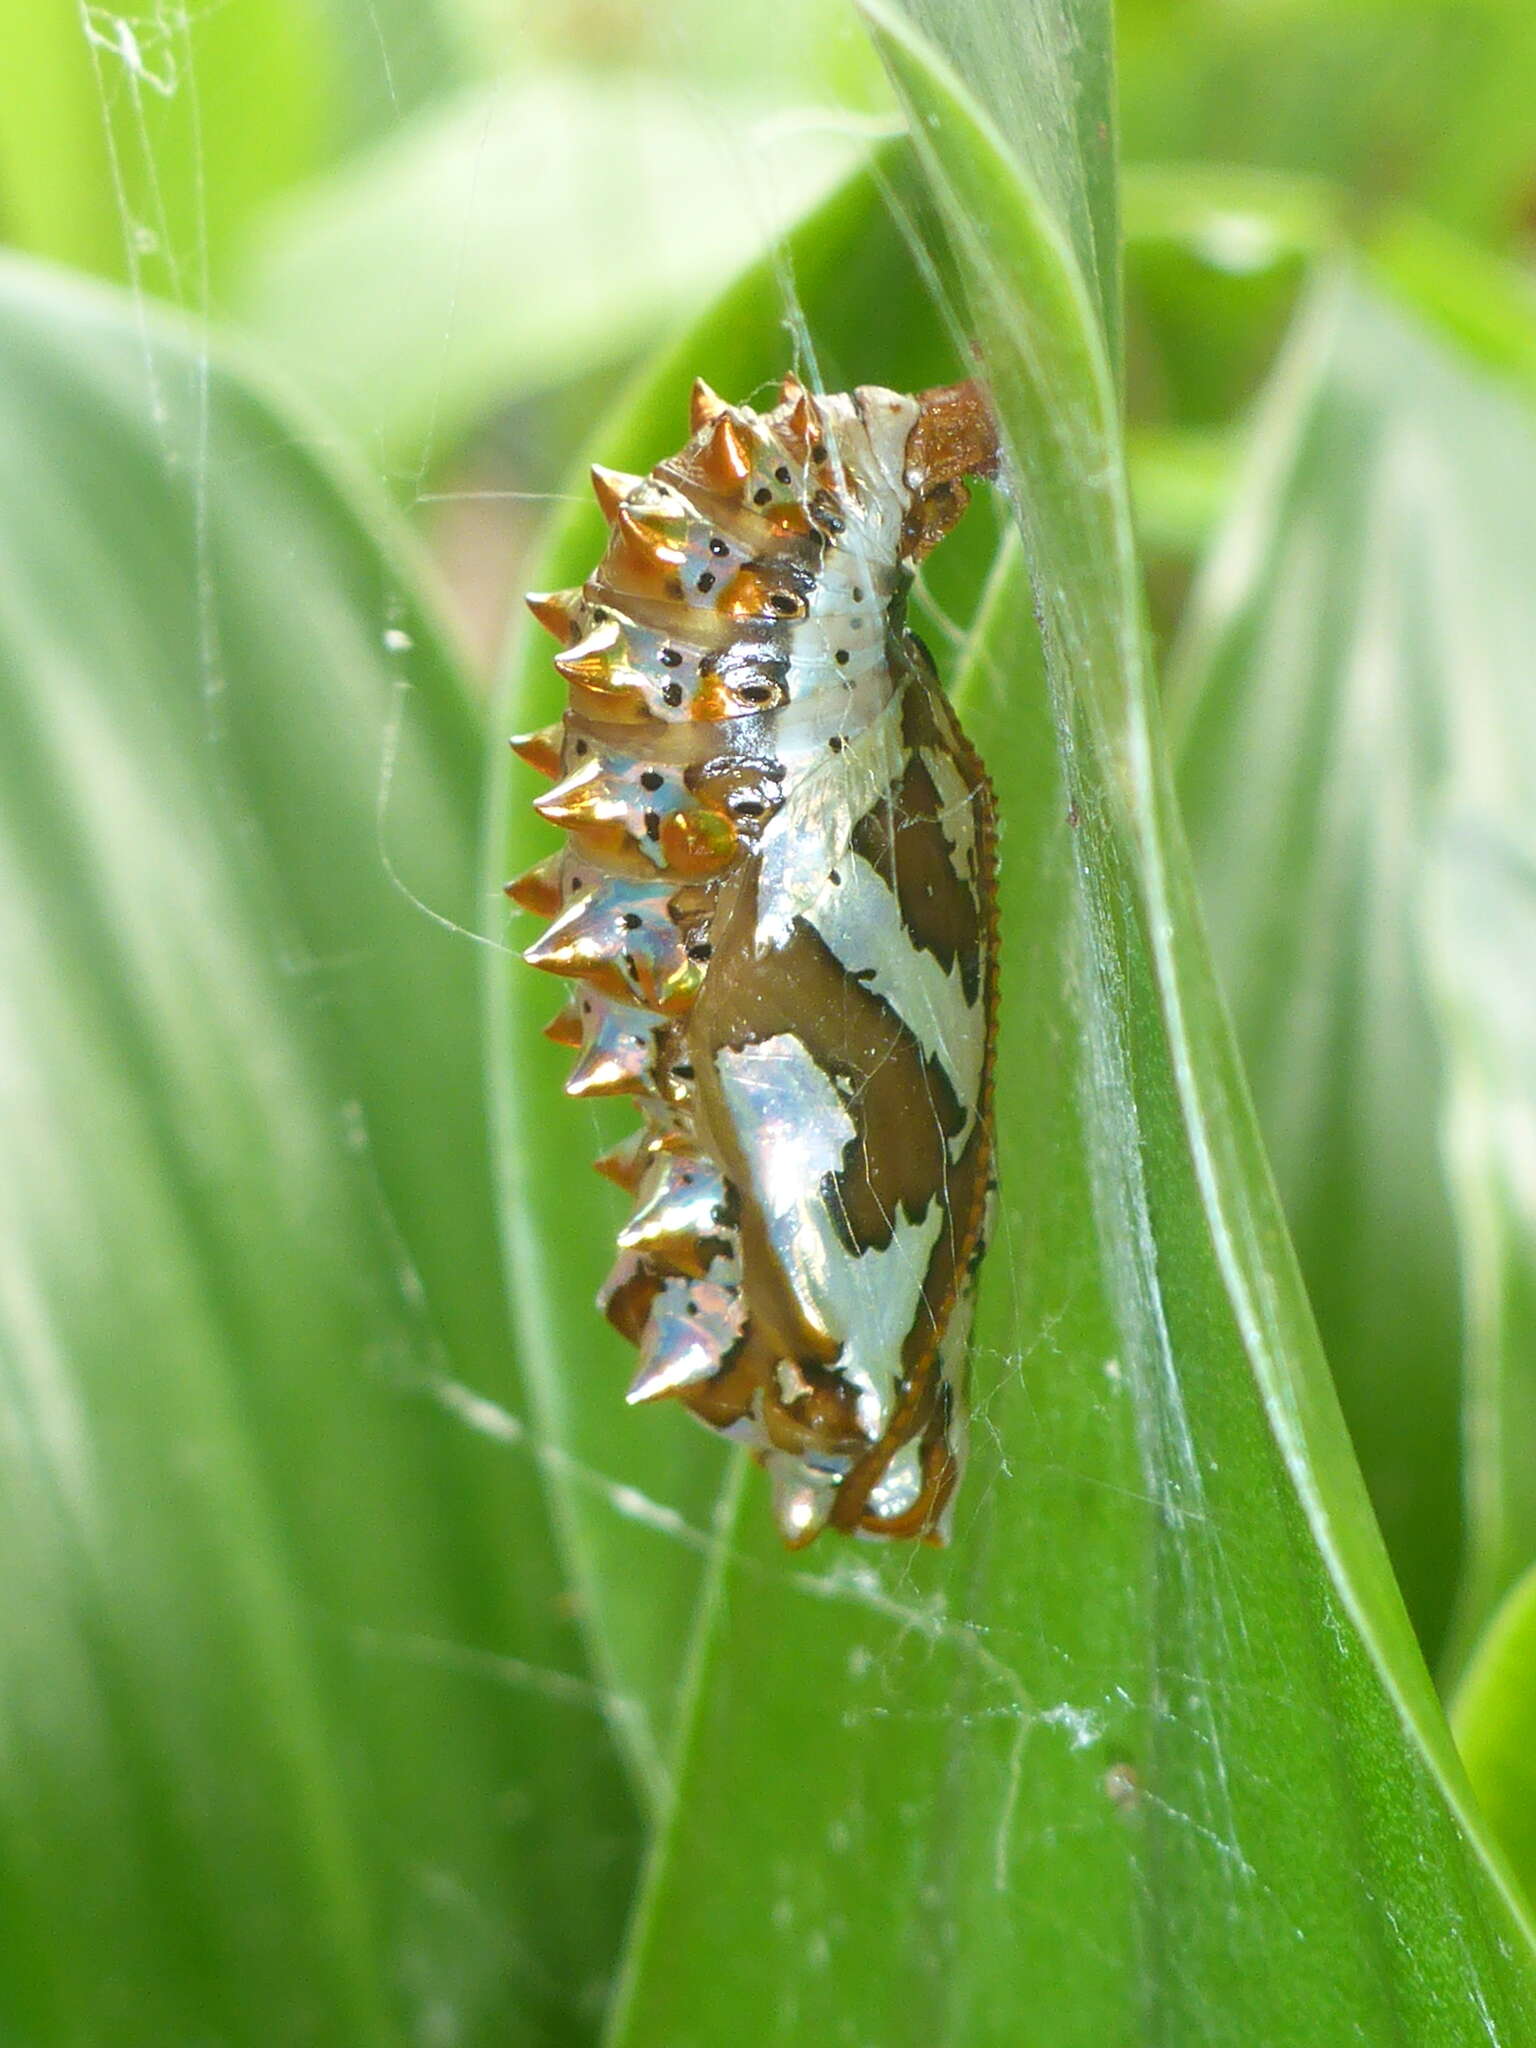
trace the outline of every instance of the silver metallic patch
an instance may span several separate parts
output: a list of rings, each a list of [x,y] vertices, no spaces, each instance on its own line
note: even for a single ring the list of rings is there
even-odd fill
[[[856,1130],[832,1082],[797,1038],[783,1033],[754,1045],[721,1049],[716,1062],[738,1140],[746,1154],[752,1188],[766,1220],[770,1238],[807,1320],[841,1347],[836,1368],[856,1389],[859,1428],[874,1443],[889,1421],[901,1369],[902,1346],[917,1317],[929,1261],[945,1219],[942,1204],[932,1200],[915,1224],[898,1215],[889,1246],[847,1252],[823,1191],[824,1179],[840,1172]]]

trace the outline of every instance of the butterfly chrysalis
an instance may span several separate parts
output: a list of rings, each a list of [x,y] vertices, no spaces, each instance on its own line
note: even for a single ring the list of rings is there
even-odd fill
[[[528,600],[559,640],[569,708],[555,725],[512,743],[556,784],[536,805],[567,842],[508,889],[517,904],[553,919],[524,957],[573,985],[549,1035],[579,1051],[568,1094],[634,1097],[642,1125],[598,1167],[635,1198],[600,1303],[641,1355],[629,1401],[674,1397],[769,1468],[781,1533],[798,1546],[824,1528],[943,1541],[963,1457],[966,1349],[993,1177],[991,1094],[995,1008],[995,830],[991,786],[903,613],[913,565],[949,531],[968,501],[963,479],[996,471],[996,431],[974,382],[908,396],[876,387],[815,397],[790,378],[770,412],[729,405],[698,384],[688,445],[645,477],[593,471],[611,536],[601,562],[582,587]]]

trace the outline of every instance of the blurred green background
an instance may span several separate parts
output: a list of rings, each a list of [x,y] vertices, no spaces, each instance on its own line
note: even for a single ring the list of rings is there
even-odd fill
[[[485,0],[228,0],[222,5],[115,10],[39,0],[24,11],[0,88],[0,213],[10,245],[119,282],[250,338],[406,505],[435,544],[483,667],[492,662],[515,579],[507,562],[608,394],[657,339],[681,329],[721,283],[900,116],[856,16],[818,1],[521,7]],[[1529,257],[1536,217],[1529,109],[1536,29],[1516,0],[1123,0],[1114,17],[1131,329],[1127,373],[1148,538],[1159,553],[1187,554],[1215,516],[1233,428],[1263,377],[1309,265],[1340,244],[1366,252],[1486,361],[1525,383],[1536,378]]]
[[[929,223],[899,142],[908,113],[857,13],[814,0],[515,6],[503,0],[213,0],[126,7],[32,0],[8,22],[0,85],[0,1174],[0,2039],[31,2044],[591,2042],[629,1958],[614,2041],[704,2041],[651,1997],[684,1829],[632,1923],[636,1887],[680,1771],[699,1825],[715,1801],[671,1739],[735,1668],[708,1629],[719,1454],[661,1433],[609,1455],[613,1388],[563,1394],[528,1360],[595,1342],[540,1313],[570,1220],[540,1212],[594,1134],[535,1076],[549,1159],[494,1114],[497,1089],[541,1060],[505,1032],[501,714],[546,527],[579,559],[572,477],[606,417],[680,440],[686,376],[667,351],[690,330],[745,369],[811,342],[859,377],[866,358],[945,371]],[[1115,17],[1127,461],[1147,610],[1204,915],[1291,1236],[1392,1570],[1503,1855],[1536,1884],[1536,910],[1536,604],[1536,15],[1524,0],[1122,0]],[[1094,7],[956,8],[1075,88],[1108,51]],[[925,628],[957,671],[997,531],[985,514],[924,591]],[[953,2015],[923,2039],[1103,2041],[1095,2007],[1029,2035],[1026,2002],[996,2024]],[[1518,2019],[1436,2037],[1387,1996],[1360,2039],[1536,2041]],[[1109,101],[1078,140],[1101,233],[1109,194]],[[1066,100],[1040,87],[1030,120],[1068,163]],[[741,2040],[866,2039],[784,2015]],[[1236,2005],[1199,2030],[1124,2038],[1247,2040]],[[1364,1804],[1390,1836],[1399,1784],[1387,1767]],[[672,1973],[720,1974],[740,1929]],[[1286,2040],[1349,2039],[1321,2005]]]

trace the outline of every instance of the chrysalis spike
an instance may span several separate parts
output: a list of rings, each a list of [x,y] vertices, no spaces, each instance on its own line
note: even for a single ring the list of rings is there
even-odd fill
[[[649,888],[612,881],[574,899],[522,955],[527,963],[549,973],[587,980],[594,992],[621,1004],[636,1005],[662,1015],[675,1015],[689,1008],[699,980],[697,968],[686,958],[678,929],[666,914],[664,900]]]
[[[542,1029],[543,1035],[554,1044],[570,1050],[580,1049],[583,1040],[581,997],[573,995]]]
[[[821,423],[810,395],[802,389],[785,423],[785,433],[799,445],[802,453],[808,453],[810,448],[820,437]]]
[[[646,1076],[629,1074],[604,1048],[594,1047],[580,1056],[563,1085],[565,1095],[577,1100],[604,1099],[649,1093],[649,1083]]]
[[[564,738],[564,720],[559,720],[544,728],[511,737],[509,744],[520,759],[540,773],[553,780],[561,776]]]
[[[644,560],[649,567],[679,567],[686,561],[686,552],[662,531],[631,512],[627,506],[621,505],[616,510],[614,525],[631,551]]]
[[[593,464],[590,473],[592,488],[604,517],[612,522],[616,519],[624,500],[643,485],[645,478],[611,469],[601,464]]]
[[[629,1005],[612,1003],[597,995],[586,997],[582,1005],[581,1056],[565,1084],[565,1092],[576,1099],[654,1094],[656,1083],[656,1029],[654,1017]]]
[[[730,410],[726,402],[700,376],[693,384],[690,402],[690,416],[692,432],[696,434],[713,423],[720,415]]]
[[[538,862],[505,885],[505,894],[520,908],[538,916],[553,917],[562,903],[561,874],[563,854],[558,852]]]
[[[636,1194],[651,1165],[651,1148],[655,1141],[655,1134],[650,1128],[644,1126],[593,1161],[594,1170],[629,1195]]]
[[[749,438],[728,412],[722,412],[716,419],[713,430],[700,459],[700,472],[711,488],[724,495],[738,492],[752,473],[752,450]]]
[[[532,616],[558,640],[567,641],[578,623],[584,599],[582,590],[576,589],[544,593],[527,593],[525,603]]]
[[[685,1325],[668,1326],[668,1340],[652,1351],[643,1351],[641,1365],[624,1396],[628,1405],[636,1406],[666,1398],[713,1376],[719,1369],[720,1360],[699,1338],[688,1333]]]
[[[601,910],[597,893],[575,899],[555,921],[523,952],[523,959],[530,965],[555,974],[580,977],[600,968],[618,949],[611,921]]]
[[[701,1278],[730,1236],[726,1215],[726,1188],[719,1170],[694,1154],[663,1155],[654,1167],[637,1209],[618,1235],[619,1246],[645,1256],[653,1265]]]
[[[572,832],[601,823],[626,820],[629,806],[615,795],[599,760],[593,755],[536,801],[533,807],[545,821]]]
[[[566,652],[553,658],[556,669],[567,681],[600,688],[610,672],[615,654],[622,642],[622,630],[614,619],[602,621]]]

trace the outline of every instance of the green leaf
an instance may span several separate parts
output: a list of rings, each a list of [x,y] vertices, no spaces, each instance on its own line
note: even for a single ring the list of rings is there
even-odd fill
[[[38,4],[16,10],[8,28],[7,62],[0,69],[0,222],[7,242],[110,275],[121,274],[124,258],[121,216],[112,194],[108,140],[78,7],[73,0],[38,0]]]
[[[0,963],[0,1836],[6,1934],[0,1945],[0,2033],[24,2042],[560,2043],[578,2037],[600,2000],[634,1854],[632,1815],[556,1577],[534,1459],[515,1415],[482,1120],[475,950],[475,828],[484,741],[392,525],[305,453],[306,424],[274,409],[196,338],[125,300],[12,261],[0,273]]]
[[[1343,244],[1344,195],[1324,182],[1225,166],[1140,166],[1127,172],[1124,191],[1129,389],[1132,417],[1187,430],[1227,429],[1266,376],[1314,262]]]
[[[312,169],[321,148],[330,46],[312,0],[246,0],[244,5],[115,11],[76,0],[27,0],[7,25],[5,60],[0,66],[0,218],[7,240],[30,251],[101,272],[201,311],[225,295],[251,221],[266,201]]]
[[[666,79],[541,72],[462,93],[435,106],[275,215],[256,250],[244,302],[247,320],[281,362],[367,447],[420,472],[452,451],[463,432],[494,406],[618,363],[705,300],[722,274],[746,259],[849,165],[858,145],[821,124],[785,150],[761,130],[772,109],[737,92],[716,92],[707,110]],[[697,232],[679,221],[679,166],[689,189],[711,195]]]
[[[1119,188],[1114,146],[1114,44],[1105,0],[1064,0],[1064,4],[1007,7],[1000,4],[943,5],[943,0],[917,0],[900,12],[963,79],[986,81],[985,105],[997,141],[1038,194],[1055,233],[1069,242],[1080,282],[1092,292],[1110,366],[1118,367],[1121,314]],[[877,31],[874,36],[901,95],[904,83],[892,64],[890,49]],[[987,234],[983,218],[967,225],[971,233]]]
[[[1012,135],[1042,134],[1023,165],[905,18],[869,8],[971,291],[957,334],[981,338],[1017,468],[1024,544],[1044,645],[1015,562],[1002,561],[981,617],[963,691],[1005,818],[1001,1218],[984,1285],[973,1458],[952,1550],[777,1549],[756,1475],[728,1489],[706,1534],[699,1481],[629,1484],[665,1419],[622,1416],[617,1350],[593,1341],[579,1295],[604,1264],[601,1205],[580,1203],[540,1062],[523,1050],[500,1110],[509,1229],[542,1415],[572,1452],[565,1525],[611,1669],[638,1670],[645,1643],[614,1650],[646,1599],[662,1641],[685,1603],[679,1550],[710,1552],[678,1718],[681,1765],[635,1930],[613,2041],[684,2048],[739,2036],[744,2015],[771,2014],[776,2035],[903,2043],[1020,2041],[1526,2042],[1536,2026],[1536,1980],[1525,1925],[1483,1842],[1359,1484],[1213,989],[1147,688],[1111,359],[1085,262],[1106,245],[1105,170],[1076,160],[1108,25],[1093,7],[996,15],[953,48]],[[894,296],[812,262],[825,219],[799,239],[789,309],[799,333],[837,332],[820,372],[888,376],[893,328],[918,333],[927,317],[916,276]],[[735,362],[772,358],[783,301],[764,291],[734,309]],[[661,452],[651,384],[616,432],[615,463]],[[597,527],[558,539],[550,566],[566,577],[589,563]],[[896,228],[870,217],[855,245],[864,266],[914,223],[906,206]],[[509,1027],[523,999],[512,982],[495,999]],[[624,1506],[645,1516],[645,1537],[614,1525]],[[689,366],[737,391],[707,353]]]
[[[1128,451],[1138,536],[1147,554],[1194,555],[1210,536],[1230,499],[1239,450],[1233,433],[1143,428],[1130,435]]]
[[[1453,1589],[1464,1574],[1457,1657],[1512,1579],[1536,1554],[1536,1499],[1528,1447],[1536,1411],[1528,1300],[1533,1199],[1517,1136],[1536,1105],[1536,1076],[1522,1032],[1532,1016],[1529,888],[1536,740],[1522,681],[1536,619],[1523,555],[1536,504],[1536,436],[1527,414],[1365,291],[1340,288],[1319,296],[1292,343],[1256,429],[1251,463],[1193,612],[1173,687],[1184,801],[1213,941],[1324,1341],[1395,1564],[1426,1644],[1442,1643]],[[1461,1559],[1461,1469],[1449,1450],[1463,1430],[1462,1342],[1466,1344],[1468,1551]]]
[[[1381,222],[1369,242],[1371,272],[1380,285],[1456,345],[1458,351],[1520,392],[1529,404],[1536,395],[1536,284],[1524,262],[1505,262],[1428,220],[1409,214],[1392,214]]]
[[[1127,158],[1165,162],[1196,158],[1332,177],[1367,207],[1400,200],[1425,209],[1443,223],[1480,237],[1522,245],[1530,172],[1529,106],[1536,87],[1536,21],[1521,0],[1264,0],[1233,7],[1217,0],[1121,0],[1117,10],[1120,92]]]
[[[1425,852],[1425,933],[1431,985],[1446,1048],[1446,1094],[1440,1117],[1450,1187],[1458,1221],[1465,1319],[1464,1456],[1468,1539],[1447,1668],[1454,1675],[1518,1578],[1536,1563],[1536,1163],[1531,1144],[1536,1118],[1536,736],[1525,701],[1524,668],[1534,608],[1522,566],[1505,556],[1503,575],[1464,574],[1456,610],[1445,622],[1447,704],[1456,734],[1455,765],[1440,796],[1439,819]],[[1483,522],[1481,574],[1510,546],[1503,520],[1524,499],[1536,514],[1536,437],[1493,410],[1484,418],[1492,439],[1448,442],[1443,453],[1456,468],[1475,449],[1488,467],[1470,461],[1459,504],[1443,507],[1463,547]],[[1508,498],[1481,495],[1494,483],[1511,487]]]
[[[1524,266],[1500,258],[1420,214],[1398,206],[1369,219],[1355,218],[1348,189],[1314,178],[1283,176],[1241,166],[1140,166],[1127,173],[1124,205],[1132,415],[1189,427],[1224,425],[1249,402],[1268,369],[1315,267],[1356,245],[1374,284],[1529,399],[1536,391],[1536,287]]]
[[[1536,1569],[1534,1565],[1507,1595],[1484,1636],[1456,1695],[1454,1722],[1459,1747],[1481,1805],[1530,1896],[1536,1896]]]

